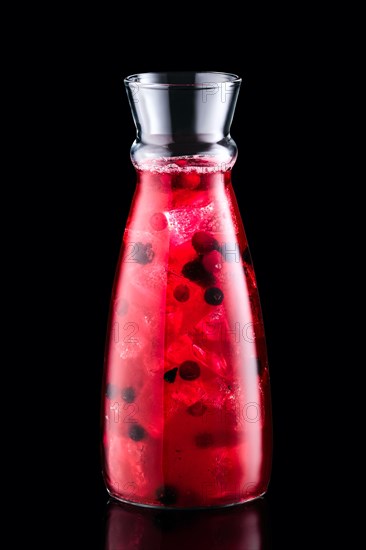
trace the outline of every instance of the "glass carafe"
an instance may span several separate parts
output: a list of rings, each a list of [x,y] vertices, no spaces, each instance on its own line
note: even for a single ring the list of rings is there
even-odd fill
[[[102,412],[104,477],[109,493],[117,499],[141,505],[170,508],[195,508],[230,505],[247,501],[264,494],[269,482],[272,448],[272,433],[269,376],[265,338],[256,281],[248,245],[231,182],[231,171],[237,156],[237,148],[229,132],[241,81],[236,75],[212,72],[186,73],[146,73],[127,77],[125,84],[137,132],[131,151],[131,158],[137,173],[137,185],[125,231],[113,290],[106,349]]]

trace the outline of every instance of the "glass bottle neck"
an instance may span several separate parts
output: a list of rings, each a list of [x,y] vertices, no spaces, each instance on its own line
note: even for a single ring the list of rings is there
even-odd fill
[[[181,167],[183,161],[190,166],[190,170],[195,170],[201,173],[205,172],[210,173],[225,172],[233,167],[237,157],[237,147],[234,141],[229,136],[217,143],[212,144],[202,143],[174,143],[164,146],[145,144],[136,139],[131,148],[131,160],[136,169],[152,171],[162,173],[172,170],[174,171],[175,167]]]
[[[136,129],[136,139],[131,150],[132,162],[138,167],[154,160],[176,157],[201,157],[213,159],[216,164],[232,165],[235,161],[237,153],[235,142],[231,139],[230,130],[240,86],[240,79],[234,75],[223,73],[201,72],[203,73],[147,73],[128,77],[125,81],[126,88]]]

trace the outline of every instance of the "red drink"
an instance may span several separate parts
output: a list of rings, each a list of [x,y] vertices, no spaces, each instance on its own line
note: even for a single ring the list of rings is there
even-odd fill
[[[231,170],[219,169],[208,158],[179,157],[153,162],[137,169],[138,178],[137,187],[126,229],[113,292],[106,360],[103,409],[104,474],[109,493],[119,499],[145,505],[171,507],[201,507],[233,504],[253,499],[265,493],[269,480],[271,461],[271,429],[269,379],[264,332],[255,277],[247,242],[231,183]]]

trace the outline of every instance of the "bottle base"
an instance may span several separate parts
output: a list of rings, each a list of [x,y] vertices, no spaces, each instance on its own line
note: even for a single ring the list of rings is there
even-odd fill
[[[252,497],[239,501],[230,503],[209,505],[205,506],[175,506],[152,504],[146,504],[128,500],[121,497],[115,494],[106,488],[107,492],[110,497],[116,501],[136,507],[143,508],[159,510],[182,511],[188,511],[209,510],[229,508],[246,504],[259,499],[265,495],[267,491],[263,491],[262,493],[257,496]]]

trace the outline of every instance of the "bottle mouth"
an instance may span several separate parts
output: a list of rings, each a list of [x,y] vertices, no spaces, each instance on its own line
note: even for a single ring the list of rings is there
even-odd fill
[[[165,89],[170,88],[195,89],[199,90],[217,88],[218,85],[233,86],[233,87],[240,86],[242,79],[235,74],[222,72],[203,71],[201,72],[153,72],[133,74],[123,80],[127,88],[132,84],[144,88],[158,88]]]

